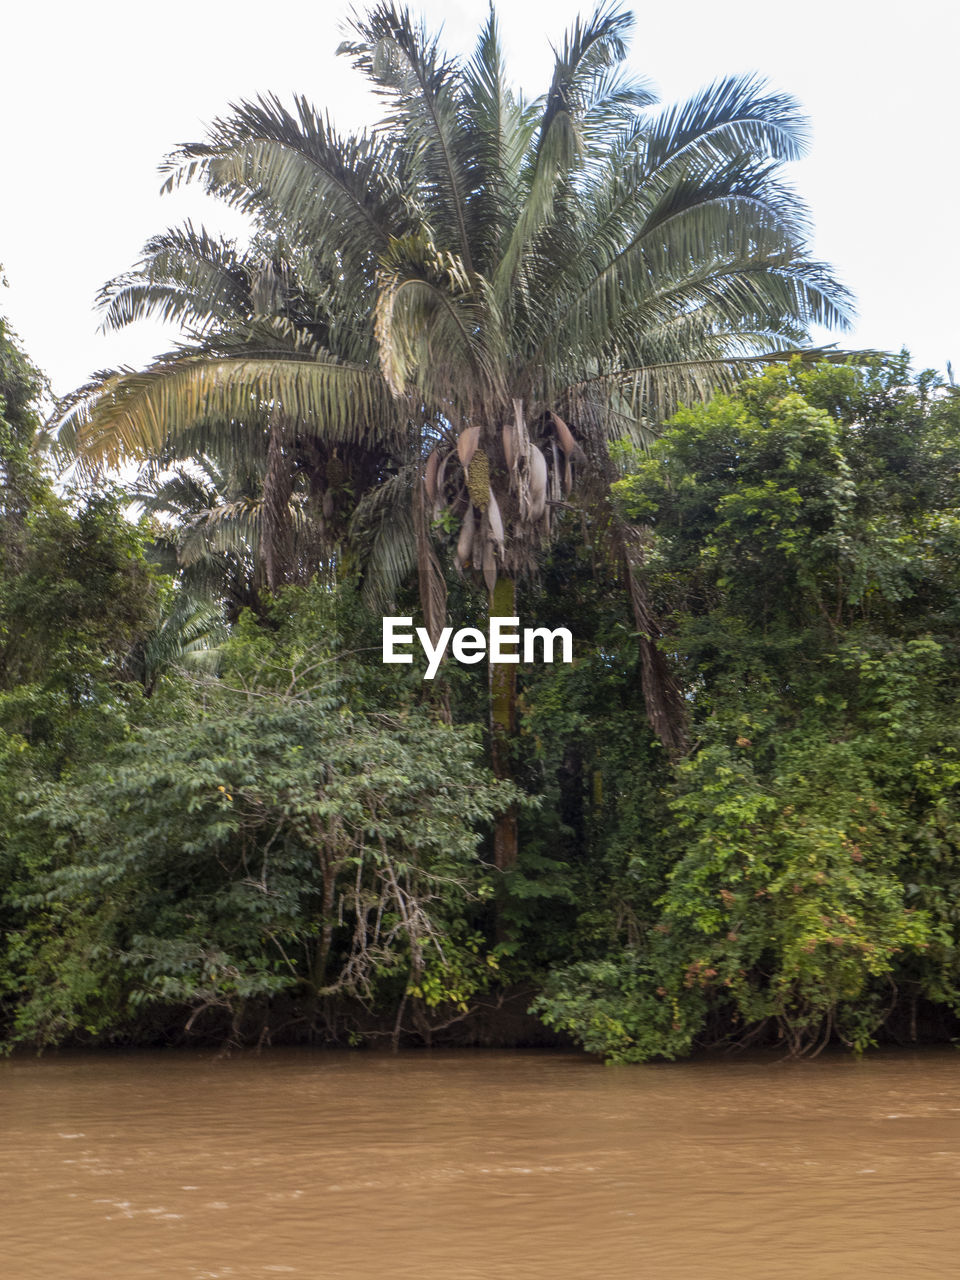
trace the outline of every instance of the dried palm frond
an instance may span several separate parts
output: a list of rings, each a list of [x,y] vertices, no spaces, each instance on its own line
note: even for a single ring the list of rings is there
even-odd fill
[[[481,430],[479,426],[472,426],[464,429],[457,438],[457,453],[462,466],[467,470],[479,443]]]
[[[487,509],[487,519],[491,536],[502,558],[505,548],[505,535],[504,526],[498,502],[494,494],[491,490],[489,496],[489,503]]]
[[[428,456],[425,469],[424,480],[427,496],[431,504],[436,501],[438,494],[438,473],[440,458],[438,449],[434,448]]]
[[[457,568],[462,568],[469,563],[473,546],[475,534],[475,511],[471,503],[468,509],[462,524],[457,544],[455,561]]]

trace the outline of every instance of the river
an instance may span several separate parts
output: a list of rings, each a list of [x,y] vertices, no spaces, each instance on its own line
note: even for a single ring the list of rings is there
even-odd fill
[[[822,1059],[806,1064],[753,1058],[613,1068],[574,1055],[526,1052],[331,1053],[277,1050],[226,1057],[177,1051],[19,1058],[1,1063],[0,1272],[4,1280],[478,1280],[805,1280],[950,1278],[960,1273],[960,1057],[951,1050]]]

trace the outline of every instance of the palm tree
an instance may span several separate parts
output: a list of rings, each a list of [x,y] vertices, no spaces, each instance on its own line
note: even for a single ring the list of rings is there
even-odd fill
[[[126,657],[125,672],[142,683],[146,698],[151,696],[160,678],[171,669],[180,668],[196,671],[215,672],[220,664],[220,645],[226,635],[222,613],[218,606],[207,599],[195,597],[181,588],[166,603],[153,629],[140,640]]]
[[[152,238],[135,268],[105,285],[99,299],[105,328],[118,328],[149,315],[180,323],[186,331],[182,345],[141,372],[125,369],[102,372],[61,406],[60,448],[87,463],[115,463],[128,456],[148,458],[137,496],[160,511],[167,501],[191,521],[188,555],[197,558],[202,540],[254,553],[256,575],[272,592],[287,582],[305,581],[343,535],[358,492],[384,480],[386,460],[401,446],[398,419],[379,376],[351,363],[354,334],[333,332],[344,317],[329,315],[325,291],[308,264],[287,250],[281,238],[262,226],[247,251],[186,224]],[[352,415],[330,399],[331,385],[341,381],[354,398]]]
[[[128,492],[146,516],[154,521],[152,553],[164,571],[176,578],[178,588],[192,598],[217,603],[229,623],[235,622],[244,608],[261,609],[260,595],[266,584],[259,513],[263,503],[255,494],[258,477],[245,477],[232,466],[224,466],[200,450],[187,460],[164,456],[146,461]]]
[[[273,97],[239,104],[202,142],[181,147],[167,162],[168,184],[197,180],[278,236],[323,305],[324,319],[297,360],[272,349],[258,356],[189,355],[142,375],[124,374],[78,406],[76,418],[85,447],[102,450],[160,444],[206,413],[241,422],[255,404],[323,440],[406,441],[424,479],[414,486],[414,536],[427,626],[436,631],[445,596],[429,530],[429,506],[451,508],[460,523],[457,564],[476,568],[487,583],[491,614],[516,614],[516,580],[534,569],[539,548],[577,478],[610,478],[609,440],[647,441],[679,401],[706,394],[807,341],[810,324],[845,327],[850,299],[825,266],[809,258],[805,213],[779,172],[804,149],[804,123],[793,100],[748,77],[720,79],[682,106],[653,112],[650,89],[622,71],[632,15],[609,5],[574,25],[558,51],[549,89],[531,102],[508,86],[492,9],[471,61],[450,60],[409,12],[382,2],[356,21],[342,51],[372,82],[386,105],[382,124],[371,134],[343,137],[302,97],[291,112]],[[682,704],[656,643],[655,624],[634,571],[640,552],[629,532],[607,518],[610,543],[621,561],[640,636],[648,717],[669,750],[683,746]],[[496,772],[506,774],[515,703],[515,667],[491,666],[492,741]],[[516,820],[508,815],[496,833],[496,862],[508,868],[516,854]]]

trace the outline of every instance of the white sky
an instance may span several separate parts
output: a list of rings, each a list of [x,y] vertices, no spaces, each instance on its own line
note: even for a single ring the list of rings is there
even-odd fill
[[[8,7],[3,18],[4,64],[0,92],[4,186],[0,196],[0,258],[9,287],[0,291],[0,308],[60,395],[84,381],[93,370],[120,363],[141,364],[172,343],[171,333],[143,324],[109,337],[98,333],[92,299],[105,279],[131,266],[148,236],[189,216],[218,232],[238,229],[227,210],[191,190],[161,198],[156,166],[177,143],[201,139],[205,124],[239,97],[303,91],[347,129],[373,121],[377,108],[346,60],[334,57],[349,0],[236,0],[229,4],[188,0],[90,0],[86,3],[37,1]],[[960,264],[956,244],[960,175],[956,147],[960,5],[946,1],[810,0],[790,5],[771,0],[685,0],[673,4],[639,5],[629,65],[656,83],[664,102],[687,96],[719,74],[755,70],[800,99],[813,123],[811,156],[791,168],[790,178],[812,209],[816,231],[814,248],[856,293],[861,321],[844,345],[911,349],[916,366],[960,365]],[[558,42],[574,15],[592,8],[590,0],[534,0],[500,5],[499,13],[510,75],[530,94],[545,88],[551,59],[549,40]],[[486,11],[486,0],[421,0],[418,8],[435,28],[442,21],[449,51],[470,51]]]

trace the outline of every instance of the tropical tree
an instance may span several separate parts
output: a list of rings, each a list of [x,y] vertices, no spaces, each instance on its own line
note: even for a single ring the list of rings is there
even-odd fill
[[[228,622],[235,622],[244,608],[260,609],[265,579],[257,525],[257,502],[251,491],[254,486],[204,453],[199,453],[190,459],[174,459],[163,455],[145,462],[130,492],[147,517],[153,517],[153,552],[163,569],[176,579],[179,588],[195,599],[218,602]]]
[[[273,96],[239,104],[199,143],[182,146],[167,162],[168,185],[197,180],[278,236],[323,305],[324,321],[297,350],[193,351],[139,374],[121,374],[75,404],[73,415],[83,447],[110,456],[131,448],[156,447],[214,413],[233,426],[260,412],[321,440],[407,442],[425,482],[414,486],[414,538],[425,619],[432,632],[442,624],[446,590],[429,534],[429,504],[459,521],[457,563],[481,571],[494,615],[516,614],[516,581],[535,568],[539,548],[580,472],[599,476],[601,496],[611,475],[607,444],[616,437],[646,442],[677,404],[728,384],[762,360],[805,343],[811,323],[844,327],[850,299],[826,267],[808,255],[805,211],[781,178],[782,164],[802,154],[806,131],[796,103],[751,77],[722,78],[681,106],[654,112],[651,90],[623,70],[631,15],[609,4],[574,25],[559,49],[547,93],[530,101],[509,87],[492,10],[471,61],[450,59],[408,11],[383,2],[352,23],[352,39],[341,47],[385,101],[383,123],[372,133],[344,136],[302,97],[291,111]],[[608,513],[602,519],[610,549],[620,560],[640,639],[648,717],[669,750],[683,746],[682,701],[656,644],[656,626],[635,573],[639,542]],[[515,707],[515,667],[490,666],[495,771],[505,776]],[[516,825],[509,815],[497,828],[496,861],[507,868],[516,854]]]
[[[514,793],[480,764],[476,728],[440,724],[426,710],[396,703],[387,712],[366,701],[367,676],[337,635],[338,591],[317,583],[274,601],[268,626],[247,614],[224,647],[221,679],[169,680],[118,743],[99,727],[101,756],[89,751],[59,778],[21,779],[19,803],[5,811],[6,781],[0,784],[0,870],[12,869],[0,907],[7,945],[0,948],[0,1030],[34,1044],[211,1029],[238,1041],[266,1042],[278,1024],[356,1041],[391,1026],[394,1044],[409,1031],[424,1037],[461,1017],[497,975],[497,961],[470,920],[491,892],[488,870],[475,858],[481,827]],[[0,760],[5,746],[0,690]]]
[[[388,417],[374,433],[364,421],[361,401],[356,423],[321,410],[324,382],[339,365],[327,347],[332,341],[349,354],[350,340],[333,336],[334,318],[314,269],[263,226],[247,249],[186,224],[150,239],[137,266],[105,284],[99,299],[105,329],[116,329],[147,316],[182,324],[186,336],[180,346],[143,371],[105,371],[68,399],[61,412],[60,444],[86,463],[147,455],[134,494],[148,511],[180,520],[181,568],[233,555],[249,560],[247,591],[309,580],[342,536],[357,493],[384,480],[384,463],[396,449]],[[291,378],[307,400],[291,393]],[[95,439],[90,438],[90,411],[94,413]],[[279,395],[272,382],[286,378]]]
[[[917,1039],[917,1000],[956,1001],[959,836],[957,787],[958,523],[955,476],[960,456],[960,403],[940,388],[931,370],[913,379],[904,357],[869,368],[781,366],[675,416],[661,438],[615,487],[616,499],[652,526],[655,550],[645,570],[653,600],[672,628],[671,644],[698,677],[688,691],[698,748],[667,776],[656,802],[630,791],[650,784],[626,735],[611,733],[618,710],[604,716],[603,764],[617,822],[629,822],[608,892],[607,937],[598,947],[598,916],[583,913],[580,940],[566,939],[573,962],[554,965],[538,1008],[548,1021],[577,1035],[591,1050],[633,1060],[684,1053],[721,1035],[731,1043],[777,1042],[792,1053],[817,1053],[834,1037],[862,1050],[888,1021],[894,1036]],[[627,768],[617,777],[619,751],[627,753]]]
[[[0,316],[0,575],[14,574],[20,566],[24,549],[25,526],[30,509],[44,492],[43,451],[47,442],[41,429],[37,404],[44,382],[42,376],[20,349],[4,318]]]

